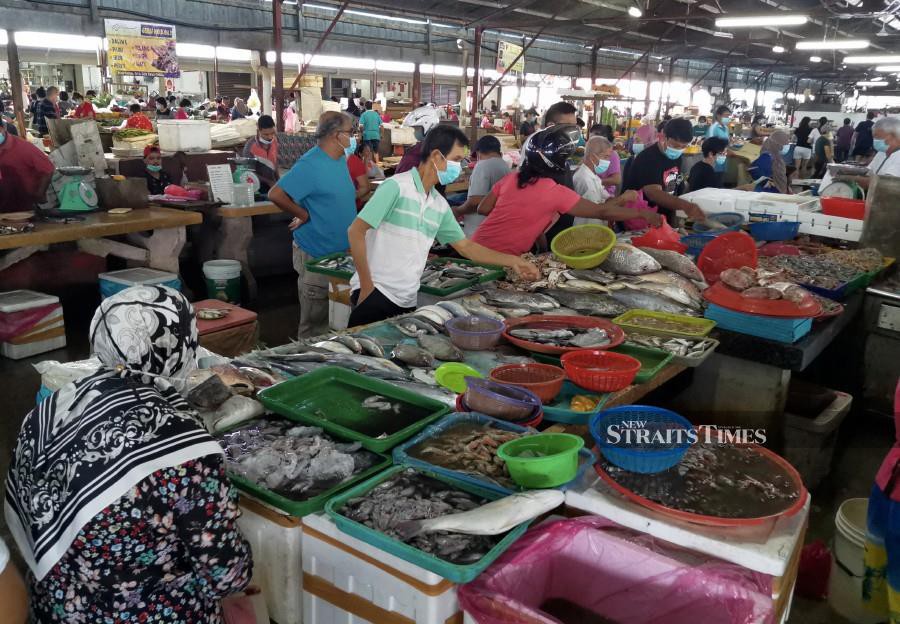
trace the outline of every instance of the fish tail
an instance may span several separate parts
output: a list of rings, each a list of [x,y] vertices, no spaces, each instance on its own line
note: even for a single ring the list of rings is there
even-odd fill
[[[424,521],[420,520],[412,520],[399,523],[394,529],[402,541],[407,541],[417,536],[423,532],[424,526]]]

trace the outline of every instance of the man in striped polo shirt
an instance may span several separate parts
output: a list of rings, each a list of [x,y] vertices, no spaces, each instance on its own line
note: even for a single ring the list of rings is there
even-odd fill
[[[535,266],[519,257],[490,250],[466,238],[446,200],[434,188],[436,184],[450,184],[459,176],[468,138],[457,126],[437,125],[424,137],[419,166],[394,176],[383,183],[349,227],[348,236],[357,271],[351,281],[351,301],[353,308],[349,321],[350,326],[365,325],[415,309],[421,276],[434,240],[450,245],[462,256],[476,262],[511,267],[523,278],[535,280],[541,275]]]

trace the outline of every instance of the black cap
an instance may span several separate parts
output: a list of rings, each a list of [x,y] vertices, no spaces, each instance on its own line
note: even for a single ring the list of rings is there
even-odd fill
[[[498,139],[491,135],[485,135],[478,140],[474,146],[473,151],[479,153],[500,153],[502,148]]]

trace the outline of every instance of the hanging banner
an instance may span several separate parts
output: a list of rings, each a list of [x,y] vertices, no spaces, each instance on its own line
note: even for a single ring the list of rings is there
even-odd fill
[[[508,68],[510,72],[519,73],[524,72],[524,55],[519,56],[523,49],[522,46],[502,40],[499,40],[498,45],[496,71],[502,73]]]
[[[175,26],[136,21],[105,19],[105,28],[108,45],[108,63],[111,70],[121,73],[146,76],[169,77],[179,77],[180,73],[176,52]]]

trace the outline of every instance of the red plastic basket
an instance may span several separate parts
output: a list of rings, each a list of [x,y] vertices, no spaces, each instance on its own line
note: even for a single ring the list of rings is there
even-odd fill
[[[498,382],[521,386],[534,392],[545,404],[553,401],[561,390],[566,376],[564,369],[552,365],[536,363],[502,365],[495,368],[490,372],[490,378]]]
[[[836,197],[821,197],[820,200],[822,208],[822,212],[824,215],[861,220],[865,219],[865,200],[851,199]]]
[[[729,268],[740,268],[744,266],[756,268],[757,264],[757,248],[755,242],[751,236],[743,232],[730,232],[719,235],[705,245],[697,260],[697,266],[710,285],[718,281],[720,273]]]
[[[598,350],[581,350],[564,354],[561,358],[561,362],[566,373],[575,384],[583,388],[597,392],[614,392],[625,388],[631,384],[641,368],[641,362],[633,357],[617,353]]]
[[[809,293],[800,304],[782,299],[773,300],[749,298],[719,282],[704,291],[703,295],[706,300],[721,307],[742,313],[785,318],[814,318],[822,315],[822,305]]]
[[[583,329],[598,328],[606,331],[610,339],[610,344],[598,349],[604,350],[613,348],[623,343],[625,338],[624,331],[619,327],[608,320],[599,318],[579,316],[557,316],[532,315],[521,318],[506,320],[506,328],[503,335],[511,343],[527,351],[552,355],[556,355],[585,349],[577,347],[563,347],[533,342],[511,336],[509,332],[515,329],[544,329],[549,330],[578,328]]]

